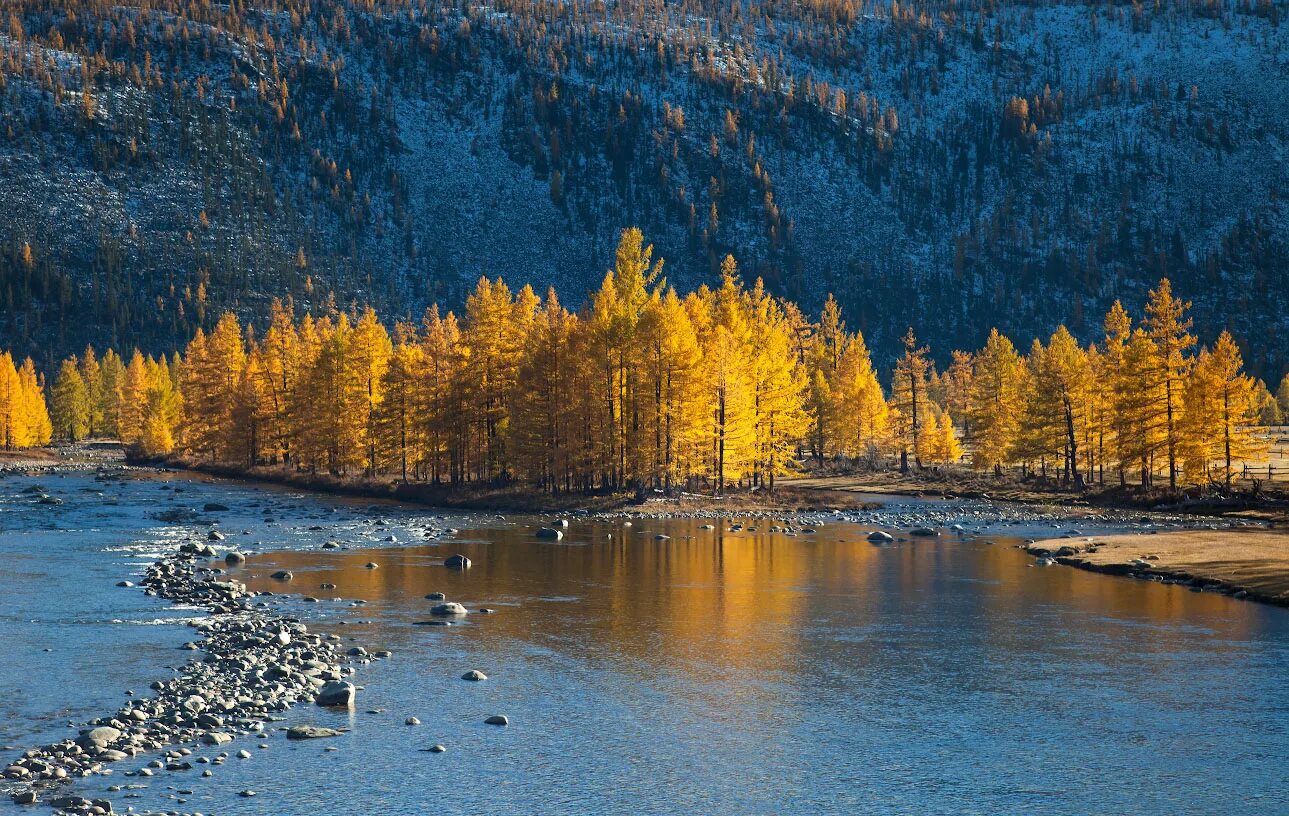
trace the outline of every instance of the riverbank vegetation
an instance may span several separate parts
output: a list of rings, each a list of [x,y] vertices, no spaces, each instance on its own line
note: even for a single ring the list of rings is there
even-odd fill
[[[1243,373],[1240,348],[1226,331],[1202,349],[1191,332],[1187,309],[1165,278],[1151,294],[1139,323],[1117,302],[1106,317],[1104,336],[1085,346],[1063,327],[1021,352],[998,331],[976,352],[954,352],[941,372],[910,329],[884,389],[861,333],[848,330],[831,298],[816,321],[808,319],[794,303],[770,296],[759,281],[746,286],[732,257],[724,260],[720,285],[680,295],[638,229],[623,232],[612,269],[578,312],[564,307],[553,289],[540,298],[529,286],[513,291],[501,280],[480,279],[461,316],[431,308],[420,321],[384,325],[370,306],[297,314],[290,303],[275,302],[261,332],[228,313],[171,359],[87,353],[64,363],[54,384],[54,427],[60,436],[118,435],[141,452],[239,468],[276,466],[310,474],[455,485],[524,484],[548,493],[682,489],[721,493],[733,488],[772,488],[778,476],[827,462],[908,471],[963,461],[986,473],[1019,467],[1026,475],[1075,488],[1094,483],[1229,483],[1238,464],[1261,454],[1256,423],[1275,404],[1264,385]]]
[[[11,354],[6,351],[0,353],[0,449],[7,451],[20,450],[48,444],[53,432],[45,398],[45,379],[38,374],[31,358],[27,358],[20,364],[16,364]]]

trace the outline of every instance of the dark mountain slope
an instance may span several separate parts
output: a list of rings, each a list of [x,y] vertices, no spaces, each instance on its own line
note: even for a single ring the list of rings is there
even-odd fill
[[[292,295],[303,307],[372,299],[389,315],[416,314],[433,300],[455,307],[480,273],[559,288],[573,302],[604,273],[619,228],[638,223],[666,258],[669,279],[686,288],[709,280],[724,253],[811,309],[831,290],[882,356],[911,322],[942,355],[951,346],[974,347],[994,323],[1023,341],[1064,321],[1088,339],[1115,297],[1135,309],[1161,274],[1192,300],[1204,335],[1229,325],[1246,345],[1251,367],[1270,377],[1285,367],[1289,260],[1283,204],[1289,122],[1286,29],[1274,4],[1166,2],[1150,6],[1060,3],[681,2],[461,3],[391,0],[156,0],[146,5],[95,0],[13,0],[0,20],[0,332],[18,350],[60,355],[90,340],[165,349],[226,307],[257,313],[271,296]]]

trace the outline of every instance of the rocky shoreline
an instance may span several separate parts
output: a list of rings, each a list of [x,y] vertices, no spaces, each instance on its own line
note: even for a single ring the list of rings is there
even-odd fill
[[[1064,506],[1016,503],[986,499],[927,499],[909,496],[888,503],[846,508],[759,509],[731,512],[720,509],[673,509],[662,503],[651,503],[609,511],[581,511],[568,514],[567,518],[585,518],[610,522],[691,519],[716,522],[738,519],[746,532],[756,532],[746,522],[766,523],[764,529],[769,532],[783,532],[792,535],[823,524],[853,524],[900,531],[933,528],[966,535],[1020,535],[1009,528],[1062,530],[1064,535],[1078,535],[1078,527],[1100,528],[1118,531],[1145,531],[1226,528],[1231,522],[1217,518],[1096,508],[1073,508]]]
[[[114,766],[144,754],[155,754],[146,764],[123,771],[122,775],[140,781],[161,772],[188,771],[201,764],[203,777],[231,758],[227,750],[199,757],[192,747],[218,749],[242,735],[263,735],[285,710],[298,703],[344,706],[352,704],[356,688],[345,679],[355,672],[351,655],[363,661],[389,655],[385,653],[370,655],[358,646],[342,656],[336,637],[311,633],[299,620],[275,615],[256,594],[208,563],[219,554],[209,543],[190,541],[148,566],[142,584],[147,593],[173,602],[203,608],[212,616],[192,623],[204,639],[185,647],[206,652],[203,659],[185,664],[174,678],[152,683],[153,697],[132,697],[116,714],[89,721],[76,737],[27,751],[1,773],[18,788],[11,796],[19,805],[45,802],[60,812],[82,814],[113,814],[113,802],[64,793],[59,790],[71,779],[116,773]],[[306,733],[307,727],[298,734],[288,732],[289,739],[340,734],[333,729],[315,729],[321,733]],[[110,785],[109,793],[131,789],[132,784]],[[236,757],[249,759],[250,753],[241,750]],[[231,564],[240,554],[229,554]]]

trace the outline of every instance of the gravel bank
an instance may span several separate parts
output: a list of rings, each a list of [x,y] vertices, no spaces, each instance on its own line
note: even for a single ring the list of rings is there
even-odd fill
[[[211,544],[190,541],[148,566],[142,584],[147,593],[181,604],[204,608],[211,616],[192,623],[202,638],[185,645],[205,657],[185,664],[172,679],[152,683],[152,696],[132,698],[113,715],[89,721],[76,737],[30,750],[3,771],[3,776],[18,786],[12,797],[20,804],[44,802],[62,812],[100,814],[113,813],[112,801],[68,795],[61,787],[73,778],[120,773],[135,780],[169,772],[193,770],[195,762],[207,772],[231,758],[228,750],[197,758],[192,747],[219,748],[246,734],[261,737],[288,707],[305,702],[352,704],[355,688],[345,680],[354,670],[335,642],[340,638],[312,633],[299,621],[274,614],[257,596],[207,563],[220,554]],[[148,761],[130,762],[144,753],[152,754]],[[130,788],[127,782],[108,791]]]

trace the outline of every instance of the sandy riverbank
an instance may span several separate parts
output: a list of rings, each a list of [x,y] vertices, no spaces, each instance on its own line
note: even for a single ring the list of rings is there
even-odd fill
[[[1224,530],[1162,532],[1157,534],[1130,534],[1084,539],[1054,539],[1037,542],[1028,546],[1029,552],[1038,556],[1050,555],[1060,563],[1100,572],[1188,583],[1196,587],[1213,587],[1236,595],[1289,607],[1289,533],[1274,530],[1237,528]]]

